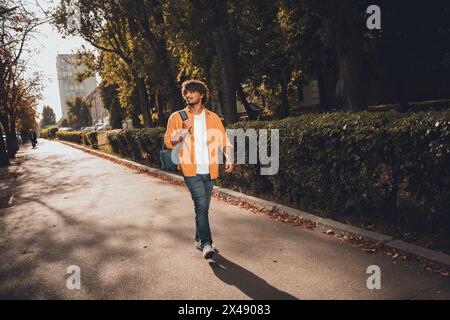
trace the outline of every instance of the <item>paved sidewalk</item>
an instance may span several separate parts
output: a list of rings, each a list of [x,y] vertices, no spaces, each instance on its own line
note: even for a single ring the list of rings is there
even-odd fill
[[[317,231],[310,231],[275,222],[264,215],[257,215],[213,198],[211,203],[210,218],[214,240],[221,253],[213,261],[203,260],[200,252],[194,248],[194,214],[192,201],[186,188],[172,184],[56,142],[40,140],[37,150],[26,146],[19,153],[18,161],[22,165],[0,170],[0,191],[2,196],[13,196],[13,207],[0,209],[0,298],[67,299],[307,299],[450,299],[450,278],[428,272],[413,262],[398,261],[388,257],[369,254]],[[369,275],[365,272],[370,265],[378,265],[381,269],[381,290],[369,290],[365,284]],[[81,271],[81,290],[69,290],[66,285],[67,268],[72,265],[79,266]],[[12,172],[5,180],[6,171]]]

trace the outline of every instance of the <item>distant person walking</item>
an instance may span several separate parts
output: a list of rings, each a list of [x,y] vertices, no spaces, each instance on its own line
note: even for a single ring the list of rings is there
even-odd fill
[[[212,258],[217,250],[214,247],[208,218],[210,202],[215,179],[219,177],[219,148],[226,158],[225,172],[231,173],[234,168],[232,157],[232,148],[225,129],[219,116],[215,113],[207,109],[204,105],[208,101],[209,92],[205,83],[197,80],[187,80],[182,85],[182,95],[188,106],[179,111],[172,113],[168,120],[167,128],[164,139],[164,144],[170,150],[180,143],[183,143],[178,155],[179,163],[186,184],[190,192],[195,208],[195,223],[196,227],[195,240],[195,247],[203,252],[203,258],[208,259]]]
[[[32,144],[32,147],[35,148],[37,143],[37,136],[36,132],[32,129],[30,129],[29,132],[29,138]]]

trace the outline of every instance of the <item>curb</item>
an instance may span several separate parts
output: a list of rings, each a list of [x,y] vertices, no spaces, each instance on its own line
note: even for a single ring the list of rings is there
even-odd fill
[[[450,267],[450,255],[422,247],[399,240],[397,240],[390,236],[352,226],[329,219],[317,216],[292,208],[269,201],[251,196],[225,188],[214,186],[213,193],[235,201],[246,202],[260,209],[270,211],[274,211],[278,210],[301,218],[309,220],[315,223],[317,228],[322,229],[330,230],[334,233],[339,233],[354,236],[385,245],[387,247],[401,251],[408,254]],[[168,178],[180,182],[185,182],[181,176],[158,169],[152,168],[141,164],[99,151],[73,143],[57,140],[58,142],[118,163],[156,175],[156,176]]]

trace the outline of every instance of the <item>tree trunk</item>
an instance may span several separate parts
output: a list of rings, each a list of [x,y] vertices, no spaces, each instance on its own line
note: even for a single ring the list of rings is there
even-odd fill
[[[4,132],[5,130],[6,140],[6,147],[9,159],[15,159],[16,150],[15,147],[14,139],[15,135],[11,136],[11,131],[9,125],[9,119],[8,114],[5,114],[0,120],[3,126]]]
[[[177,111],[183,108],[185,104],[183,98],[182,100],[181,92],[176,85],[174,81],[170,79],[166,79],[166,85],[168,96],[168,108],[166,108],[172,112],[173,112]]]
[[[239,84],[238,87],[238,94],[239,98],[245,109],[249,119],[252,120],[256,120],[257,118],[256,113],[252,108],[248,102],[244,92],[241,84]]]
[[[395,73],[393,76],[395,83],[396,90],[397,94],[397,99],[399,103],[398,112],[404,113],[409,110],[409,98],[410,100],[408,89],[409,70],[404,58],[405,55],[403,55],[399,53],[395,53],[396,57],[395,58],[396,64],[395,69]]]
[[[140,70],[136,64],[137,58],[137,54],[135,50],[133,50],[132,55],[132,59],[130,67],[132,71],[133,77],[135,81],[138,97],[138,102],[140,111],[143,116],[144,122],[144,127],[152,127],[152,122],[150,116],[150,102],[149,97],[145,83],[145,79],[139,76],[138,70]],[[129,16],[127,17],[128,25],[128,29],[132,37],[136,37],[139,36],[137,30],[137,25],[133,17]]]
[[[157,24],[161,26],[164,25],[163,9],[161,2],[155,1],[150,2],[147,4],[142,0],[138,2],[138,8],[142,9],[142,14],[137,17],[144,39],[155,56],[155,59],[158,63],[161,76],[163,80],[163,84],[168,96],[168,109],[171,113],[181,109],[184,105],[181,93],[177,86],[175,68],[170,57],[171,55],[167,49],[167,37],[164,32],[160,35],[154,34],[148,20],[151,15]]]
[[[155,102],[156,110],[158,115],[157,126],[165,126],[166,122],[164,111],[160,102],[161,100],[159,89],[157,89],[155,93]]]
[[[221,0],[215,0],[210,2],[209,9],[211,12],[209,23],[213,31],[213,36],[216,52],[218,56],[220,65],[220,72],[222,83],[223,105],[223,112],[225,123],[230,124],[235,122],[238,120],[237,113],[236,92],[237,78],[235,72],[235,61],[233,49],[231,41],[229,37],[227,15],[227,1]]]
[[[0,123],[0,167],[5,167],[10,165],[8,154],[6,148],[5,142],[3,138],[3,133],[2,126]]]
[[[10,126],[10,132],[13,145],[14,150],[14,154],[18,153],[19,147],[16,131],[16,122],[15,118],[10,120],[11,125]]]
[[[357,3],[350,0],[331,1],[324,18],[328,36],[337,55],[339,70],[338,81],[336,85],[336,95],[343,101],[345,109],[357,111],[366,109],[365,94],[364,80],[362,76],[364,43],[363,28],[360,26],[363,21]]]
[[[136,84],[136,88],[138,96],[139,108],[144,120],[144,126],[148,128],[152,126],[152,122],[150,117],[149,98],[145,85],[145,83],[144,79],[143,79],[136,74],[138,73],[134,71],[133,74]]]
[[[404,79],[398,79],[397,82],[397,90],[399,105],[397,110],[401,113],[406,113],[409,109],[409,96],[407,93],[406,84],[406,80]]]
[[[235,82],[234,65],[229,41],[226,37],[222,32],[214,32],[214,38],[216,50],[218,55],[221,66],[221,72],[220,72],[222,83],[222,91],[224,118],[226,124],[230,124],[236,122],[238,117],[237,116],[236,89]]]
[[[288,90],[288,75],[286,71],[287,70],[283,70],[282,75],[281,82],[280,80],[281,90],[281,105],[279,110],[278,115],[280,118],[284,118],[288,116],[289,115],[289,111]]]
[[[336,95],[341,98],[344,103],[344,108],[353,111],[357,111],[364,110],[366,107],[362,97],[363,95],[361,83],[361,72],[362,64],[356,60],[361,58],[353,54],[343,54],[338,58],[339,68],[339,79],[336,88]]]
[[[220,108],[220,112],[218,113],[224,114],[224,107],[223,94],[221,90],[219,90],[218,93],[219,102]]]
[[[326,111],[330,110],[331,104],[328,99],[326,86],[325,81],[322,70],[317,71],[317,78],[319,93],[320,104],[320,108],[322,111]]]

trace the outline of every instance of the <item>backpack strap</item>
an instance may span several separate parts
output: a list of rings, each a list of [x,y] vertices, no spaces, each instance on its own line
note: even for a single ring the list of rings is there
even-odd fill
[[[188,118],[188,117],[185,111],[184,110],[180,110],[182,111],[179,111],[179,113],[183,121],[187,120]]]

